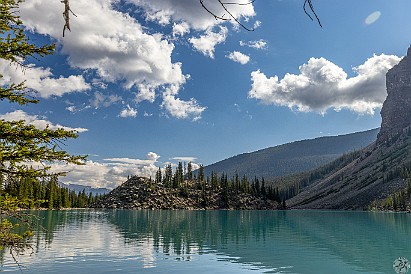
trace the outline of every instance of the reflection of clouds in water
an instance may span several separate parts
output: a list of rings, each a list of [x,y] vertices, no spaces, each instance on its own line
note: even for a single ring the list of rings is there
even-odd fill
[[[147,238],[136,244],[137,254],[137,256],[141,257],[141,260],[143,264],[143,268],[151,268],[156,267],[156,261],[155,252],[153,248],[154,246],[154,242],[152,238]]]
[[[123,235],[119,233],[115,226],[105,223],[93,223],[68,224],[64,227],[54,231],[54,238],[50,241],[46,241],[42,236],[38,244],[33,244],[36,248],[35,253],[30,255],[26,254],[18,257],[18,261],[24,268],[31,269],[37,269],[40,265],[55,264],[75,264],[81,262],[88,262],[95,264],[104,261],[118,262],[128,260],[137,261],[141,263],[143,268],[149,268],[156,267],[156,259],[153,238],[147,238],[143,239],[138,242],[129,243],[125,242]],[[13,268],[17,267],[11,259],[7,258],[4,266]]]
[[[381,14],[381,12],[380,11],[376,11],[367,16],[366,20],[365,18],[365,23],[366,25],[370,25],[374,23],[380,18]]]

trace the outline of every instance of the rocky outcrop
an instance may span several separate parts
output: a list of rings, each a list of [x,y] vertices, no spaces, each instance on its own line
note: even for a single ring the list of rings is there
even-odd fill
[[[269,209],[276,209],[280,206],[277,202],[270,200],[259,198],[246,193],[231,193],[224,199],[222,192],[214,191],[209,190],[205,192],[195,187],[177,188],[169,188],[165,187],[161,184],[156,184],[148,179],[143,177],[133,176],[124,183],[94,203],[89,206],[93,208],[128,209],[186,209],[190,210],[199,209],[256,209],[262,210]]]
[[[387,72],[386,77],[386,87],[388,95],[384,103],[381,111],[382,121],[381,128],[377,139],[379,142],[384,141],[391,135],[398,133],[411,124],[411,45],[405,57],[396,65]]]

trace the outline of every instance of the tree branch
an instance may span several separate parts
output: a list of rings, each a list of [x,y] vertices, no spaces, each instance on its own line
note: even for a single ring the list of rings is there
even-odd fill
[[[306,9],[306,5],[308,2],[311,11],[314,15],[317,21],[321,28],[322,26],[322,25],[314,9],[314,7],[311,0],[305,0],[304,3],[303,7],[304,11],[309,18],[313,21],[313,19],[307,11]]]
[[[229,16],[229,18],[224,17],[225,13],[221,16],[212,11],[204,4],[204,0],[199,0],[202,7],[217,20],[221,20],[226,21],[233,20],[238,24],[244,29],[248,31],[254,31],[254,28],[250,28],[241,23],[239,19],[234,15],[230,11],[227,7],[227,5],[235,5],[242,6],[249,5],[253,4],[256,0],[250,0],[250,1],[246,3],[232,2],[224,2],[221,0],[217,0],[220,4],[224,10]],[[314,7],[312,3],[312,0],[304,0],[303,9],[307,16],[313,21],[313,17],[309,14],[306,8],[307,4],[308,4],[310,10],[316,19],[320,27],[322,27],[322,25],[319,18],[316,13]]]
[[[71,10],[71,9],[69,5],[69,0],[62,0],[61,3],[63,3],[65,7],[65,9],[63,13],[63,17],[65,21],[65,24],[63,28],[63,38],[65,35],[65,30],[68,29],[71,33],[70,24],[70,19],[69,17],[70,13],[76,17],[78,16]]]

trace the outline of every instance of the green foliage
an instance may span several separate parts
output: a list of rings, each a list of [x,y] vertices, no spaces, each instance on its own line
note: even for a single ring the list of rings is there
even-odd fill
[[[390,195],[386,198],[380,201],[375,199],[368,208],[370,210],[379,210],[400,211],[404,211],[411,212],[411,173],[408,171],[407,173],[403,168],[402,175],[404,180],[406,180],[406,186],[401,190],[394,193]]]
[[[76,138],[77,134],[73,131],[68,131],[62,128],[55,130],[47,128],[43,129],[39,129],[32,125],[28,125],[23,121],[10,121],[0,120],[0,173],[17,176],[37,177],[46,176],[50,167],[45,164],[55,161],[60,161],[77,164],[81,164],[85,157],[83,156],[73,156],[62,150],[59,150],[58,144],[70,138]],[[44,167],[40,169],[35,169],[28,166],[26,162],[39,163],[45,163]]]
[[[29,246],[28,241],[33,234],[28,225],[31,221],[29,215],[16,211],[17,208],[25,208],[29,205],[30,201],[27,199],[20,199],[7,195],[3,195],[5,196],[0,196],[0,251],[7,246],[11,251],[18,252],[23,250]]]
[[[1,185],[0,194],[0,248],[7,247],[17,251],[25,247],[31,234],[29,230],[23,231],[15,231],[16,228],[26,220],[16,213],[16,208],[31,208],[38,206],[47,201],[48,208],[55,208],[70,204],[67,191],[62,191],[57,185],[57,178],[52,176],[64,174],[50,174],[50,168],[49,164],[57,161],[67,163],[82,164],[85,158],[84,156],[74,156],[59,148],[68,139],[77,138],[77,131],[68,131],[62,128],[52,129],[48,127],[41,129],[22,121],[7,121],[1,118],[0,123],[0,181]],[[23,0],[0,0],[0,58],[19,69],[24,70],[25,62],[28,58],[37,59],[53,53],[55,48],[54,44],[48,44],[41,46],[32,43],[26,35],[22,22],[18,16],[19,5]],[[0,87],[0,102],[6,101],[22,105],[39,102],[33,97],[35,92],[23,83],[11,83]],[[39,182],[37,178],[49,178],[47,187],[44,182]]]
[[[22,26],[22,22],[18,15],[18,7],[22,0],[0,0],[0,58],[8,61],[12,64],[23,65],[24,61],[27,57],[41,57],[53,53],[55,46],[51,45],[38,46],[31,43],[26,35]],[[15,102],[21,105],[38,101],[27,96],[30,90],[26,88],[23,81],[23,83],[13,83],[6,87],[0,87],[0,101],[6,99],[11,102]]]

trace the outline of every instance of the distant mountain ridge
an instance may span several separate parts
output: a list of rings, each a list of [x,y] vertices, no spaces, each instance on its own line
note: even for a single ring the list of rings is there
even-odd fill
[[[224,172],[230,177],[238,173],[241,178],[244,174],[247,178],[264,177],[267,181],[279,177],[310,170],[332,161],[344,154],[352,151],[361,149],[365,147],[376,140],[379,128],[366,131],[336,136],[329,136],[306,140],[298,141],[264,149],[249,153],[241,154],[204,167],[205,174],[210,175],[212,171],[220,174]]]
[[[106,188],[94,188],[90,186],[86,186],[77,184],[69,184],[59,183],[61,188],[62,187],[69,189],[70,191],[74,190],[77,193],[81,192],[84,190],[86,194],[92,193],[93,195],[97,195],[97,194],[101,195],[106,194],[110,192],[110,190]]]

